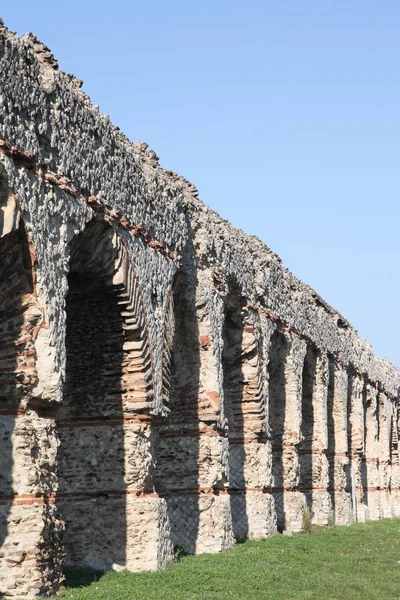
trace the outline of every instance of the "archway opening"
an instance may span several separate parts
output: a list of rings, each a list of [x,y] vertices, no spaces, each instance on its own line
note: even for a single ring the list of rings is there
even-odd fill
[[[246,350],[244,346],[244,327],[245,315],[242,309],[245,299],[241,297],[241,291],[236,282],[231,282],[229,294],[226,298],[223,331],[223,347],[222,358],[223,380],[224,414],[228,429],[229,450],[228,455],[230,505],[233,531],[236,541],[244,541],[248,536],[249,526],[246,497],[246,483],[244,441],[245,435],[245,411],[244,402],[246,382],[244,371],[244,364],[246,360]]]
[[[312,512],[312,492],[314,483],[313,480],[313,449],[314,427],[315,416],[314,413],[314,394],[317,358],[317,352],[313,347],[307,346],[306,355],[304,361],[302,375],[302,415],[300,433],[299,455],[300,469],[300,489],[304,492],[308,508]]]
[[[285,528],[285,479],[283,459],[285,427],[285,417],[287,405],[287,394],[286,363],[289,350],[289,344],[287,339],[283,333],[277,330],[273,334],[271,338],[269,353],[268,371],[269,381],[269,420],[271,433],[272,449],[272,457],[273,493],[278,530],[282,532]]]
[[[61,443],[59,454],[59,482],[58,505],[65,523],[64,544],[67,564],[106,570],[116,565],[125,567],[127,532],[123,407],[128,389],[123,376],[129,350],[137,344],[137,331],[133,330],[127,338],[124,298],[125,287],[123,274],[124,258],[119,239],[113,229],[104,223],[93,221],[71,242],[70,267],[68,279],[69,290],[66,300],[66,366],[63,404],[58,415],[58,424]]]
[[[164,385],[165,401],[170,411],[167,418],[160,423],[157,450],[157,466],[155,474],[156,489],[166,500],[172,543],[176,551],[193,554],[199,550],[200,506],[201,469],[200,452],[201,439],[199,435],[201,418],[200,379],[201,363],[201,349],[199,343],[199,322],[202,318],[204,307],[196,306],[196,290],[192,281],[187,281],[181,271],[176,276],[167,312],[164,336],[164,359],[166,363],[164,367]]]

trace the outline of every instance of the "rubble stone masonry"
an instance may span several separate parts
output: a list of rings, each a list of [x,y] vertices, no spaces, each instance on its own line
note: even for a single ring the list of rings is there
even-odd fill
[[[31,34],[19,38],[0,24],[0,598],[28,598],[57,592],[64,564],[105,569],[147,570],[164,568],[176,547],[191,553],[222,551],[247,538],[265,538],[282,529],[300,530],[305,508],[310,510],[314,523],[325,524],[334,519],[337,524],[400,516],[400,471],[398,445],[400,373],[387,361],[376,358],[370,345],[333,308],[283,267],[279,258],[259,240],[233,228],[199,200],[195,187],[177,174],[160,168],[157,156],[144,144],[132,143],[89,101],[77,79],[60,71],[50,51]]]

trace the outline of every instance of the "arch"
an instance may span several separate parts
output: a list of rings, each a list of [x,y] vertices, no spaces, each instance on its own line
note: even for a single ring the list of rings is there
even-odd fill
[[[264,400],[263,390],[264,384],[261,363],[263,358],[262,353],[261,333],[258,314],[248,306],[247,298],[243,295],[239,284],[231,279],[229,283],[229,293],[225,300],[224,312],[222,365],[223,375],[224,401],[224,412],[228,422],[229,437],[234,441],[244,436],[259,437],[266,431],[266,404]]]
[[[391,496],[391,485],[390,476],[392,460],[393,460],[392,454],[393,442],[392,438],[393,430],[393,413],[392,404],[390,400],[381,388],[378,388],[377,407],[378,433],[378,453],[377,457],[378,461],[379,479],[381,518],[391,518],[394,516],[393,511],[393,500]]]
[[[392,412],[391,414],[391,418],[390,449],[390,463],[393,465],[397,465],[399,464],[398,431],[398,424],[397,426],[398,418],[398,409],[397,405],[392,400],[391,405]]]
[[[222,334],[223,346],[222,354],[223,396],[223,415],[227,425],[228,443],[228,476],[232,525],[234,537],[238,541],[244,541],[249,536],[249,520],[246,491],[246,478],[244,441],[246,433],[245,417],[246,379],[244,371],[244,363],[246,359],[246,349],[250,358],[254,358],[257,348],[253,341],[245,349],[244,330],[245,310],[246,300],[242,295],[240,287],[235,280],[230,280],[229,292],[225,300]]]
[[[248,302],[237,281],[231,278],[229,282],[229,293],[225,299],[223,328],[222,332],[223,346],[222,356],[224,415],[228,426],[228,437],[229,491],[233,532],[236,540],[243,540],[249,537],[266,537],[270,526],[265,509],[265,520],[255,518],[256,507],[266,503],[262,492],[267,480],[265,453],[266,434],[266,403],[264,397],[264,381],[262,367],[262,339],[258,313],[248,307]]]
[[[42,314],[34,292],[34,281],[33,268],[25,229],[18,213],[17,227],[0,238],[0,342],[1,346],[0,361],[0,413],[1,417],[0,438],[2,461],[2,476],[0,480],[0,493],[2,502],[6,507],[5,513],[0,522],[0,549],[12,532],[9,528],[7,516],[11,510],[11,501],[16,492],[13,474],[16,458],[13,447],[13,433],[18,424],[18,415],[22,414],[32,395],[37,378],[36,363],[36,354],[34,340],[42,320]]]
[[[0,270],[0,330],[2,350],[0,358],[0,403],[15,404],[27,403],[32,396],[34,388],[37,382],[35,340],[43,319],[43,313],[36,296],[34,286],[35,279],[30,248],[23,222],[20,218],[18,227],[0,239],[0,253],[1,257]]]
[[[399,438],[400,420],[400,412],[398,406],[398,401],[392,399],[392,413],[393,417],[391,437],[391,472],[390,485],[393,502],[393,506],[394,514],[396,518],[400,517],[400,466],[398,442]]]
[[[378,395],[377,391],[365,378],[362,395],[363,402],[364,434],[364,451],[361,466],[361,475],[363,491],[363,501],[366,511],[366,515],[368,519],[372,518],[373,520],[381,518],[380,494],[379,485],[378,458],[379,420],[379,408]]]
[[[300,488],[304,491],[308,508],[312,513],[313,503],[313,445],[315,421],[315,386],[318,352],[311,346],[307,346],[306,353],[304,360],[302,374],[302,391],[301,414],[300,437],[299,452],[300,474]]]
[[[349,378],[346,368],[342,365],[336,362],[333,356],[328,355],[328,379],[327,402],[327,447],[328,469],[328,489],[330,496],[330,520],[338,524],[347,524],[352,521],[351,488],[348,441],[348,426]]]
[[[171,529],[172,546],[191,554],[199,550],[200,510],[200,496],[201,476],[199,427],[200,423],[201,399],[199,398],[201,361],[199,339],[199,316],[196,304],[196,288],[186,278],[182,271],[178,271],[175,277],[166,309],[164,336],[163,393],[168,399],[167,405],[169,410],[167,418],[160,423],[157,447],[156,490],[166,499],[168,516]]]
[[[272,488],[274,499],[278,530],[282,531],[285,527],[285,480],[283,459],[285,432],[285,415],[287,408],[287,393],[286,364],[290,349],[290,345],[288,340],[284,334],[278,330],[275,330],[271,338],[269,352],[268,369],[269,411],[269,421],[272,445],[272,466],[273,486]]]
[[[198,430],[199,405],[199,389],[200,353],[197,309],[194,296],[194,290],[185,287],[186,282],[182,272],[178,271],[174,279],[166,304],[163,336],[164,340],[163,357],[163,393],[169,410],[168,423],[176,425],[179,429]]]
[[[174,302],[174,296],[173,292],[174,284],[172,284],[171,288],[166,300],[163,333],[163,360],[162,369],[163,389],[162,393],[163,397],[163,406],[168,408],[171,389],[171,378],[172,364],[171,366],[173,348],[175,331]]]
[[[96,396],[96,412],[99,408],[99,393],[102,397],[103,409],[107,411],[109,405],[113,405],[113,393],[117,393],[117,403],[121,394],[124,411],[148,411],[152,407],[153,395],[153,386],[150,345],[145,312],[139,290],[139,285],[122,240],[114,228],[102,221],[93,220],[86,227],[71,243],[68,283],[69,289],[66,301],[67,323],[66,345],[67,353],[66,377],[64,394],[67,402],[79,396],[89,399],[94,391]],[[108,342],[103,349],[92,343],[91,337],[94,332],[101,333],[101,321],[108,322],[110,318],[115,318],[114,333],[121,333],[123,359],[120,364],[117,350],[116,362],[121,372],[116,373],[121,379],[120,385],[115,386],[116,377],[113,378],[113,345]],[[100,305],[96,307],[96,295],[105,302],[104,306],[114,307],[114,314],[107,314]],[[89,345],[86,365],[82,359],[82,342]],[[99,364],[95,364],[95,353],[102,361],[109,361],[99,370]],[[74,335],[79,339],[79,345],[75,347],[78,354],[74,354]],[[95,380],[88,366],[96,367],[97,374]],[[91,407],[80,405],[75,409],[87,411]],[[88,327],[88,322],[84,323],[85,319],[92,319],[92,328]],[[83,318],[83,310],[87,311]],[[86,330],[85,337],[81,334]]]
[[[66,299],[66,364],[63,402],[58,415],[58,425],[61,444],[59,451],[59,488],[57,502],[66,525],[64,539],[67,564],[92,567],[106,570],[116,565],[135,570],[143,568],[139,550],[146,542],[132,523],[141,520],[134,507],[136,495],[153,491],[151,468],[150,412],[153,406],[153,388],[151,356],[146,319],[137,281],[122,239],[114,228],[103,221],[93,220],[71,241],[68,283],[69,289]],[[140,470],[137,461],[142,461]]]
[[[240,438],[244,436],[243,410],[244,390],[245,379],[243,371],[242,359],[243,347],[244,319],[242,309],[247,302],[242,296],[240,287],[235,280],[229,287],[229,293],[225,300],[224,313],[224,320],[222,332],[223,345],[222,358],[223,384],[223,411],[228,427],[228,435],[232,440],[235,435]],[[249,352],[254,353],[254,346]]]

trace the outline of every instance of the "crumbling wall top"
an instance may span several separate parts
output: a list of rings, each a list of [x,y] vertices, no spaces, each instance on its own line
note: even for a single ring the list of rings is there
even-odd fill
[[[318,294],[283,267],[281,259],[261,241],[233,227],[199,199],[196,187],[175,172],[161,168],[156,154],[144,143],[132,142],[99,111],[82,90],[82,81],[61,71],[51,51],[32,34],[19,37],[7,30],[0,22],[0,70],[4,74],[0,89],[0,101],[4,117],[0,124],[0,138],[11,148],[16,148],[35,159],[36,164],[67,180],[87,198],[93,198],[111,212],[116,211],[131,223],[147,232],[150,237],[182,257],[187,276],[195,280],[202,271],[212,272],[213,289],[204,290],[204,294],[227,294],[226,282],[231,275],[235,276],[251,304],[284,327],[307,340],[345,364],[351,364],[360,373],[384,386],[392,395],[397,395],[400,388],[400,374],[388,361],[376,359],[370,344],[361,338],[344,317],[326,303]],[[148,311],[152,311],[152,299],[156,288],[161,304],[166,302],[167,290],[176,267],[155,261],[151,277],[146,276],[146,261],[140,257],[138,268],[148,289]],[[16,194],[26,195],[26,183],[19,168],[9,174]],[[38,207],[27,198],[21,205],[30,223],[34,223]],[[28,175],[30,181],[34,175],[32,169]]]

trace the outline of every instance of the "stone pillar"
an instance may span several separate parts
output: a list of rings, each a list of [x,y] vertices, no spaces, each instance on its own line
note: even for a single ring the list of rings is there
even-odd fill
[[[333,514],[335,523],[339,525],[349,525],[353,520],[351,494],[350,465],[348,454],[348,421],[347,412],[348,390],[348,373],[340,364],[335,362],[330,358],[329,363],[330,373],[328,395],[328,449],[327,454],[329,462],[329,489]]]
[[[229,464],[229,489],[233,529],[237,541],[248,538],[259,539],[267,537],[276,531],[276,523],[273,498],[270,492],[271,484],[271,443],[267,436],[267,359],[272,327],[270,322],[247,306],[238,307],[232,312],[227,311],[225,317],[223,362],[224,372],[224,403],[228,411]]]
[[[309,498],[308,503],[311,508],[313,521],[316,524],[322,525],[328,523],[328,516],[331,504],[328,490],[329,480],[329,467],[326,452],[328,445],[327,412],[327,405],[329,374],[329,370],[328,359],[326,355],[318,351],[316,358],[312,403],[313,425],[311,435],[310,461],[311,471],[311,487],[304,491]]]
[[[390,487],[391,479],[391,459],[392,425],[392,406],[390,400],[384,392],[380,391],[377,400],[379,408],[378,412],[379,420],[378,460],[379,472],[380,497],[382,512],[382,518],[394,518],[394,513],[393,501]]]
[[[391,458],[390,481],[391,494],[392,498],[394,515],[396,518],[400,518],[400,466],[398,442],[399,436],[399,424],[400,412],[398,408],[398,400],[393,398],[391,402],[392,406],[392,420],[391,443]]]
[[[271,367],[269,371],[270,384],[269,389],[269,415],[271,428],[273,453],[273,472],[274,482],[273,489],[279,529],[302,530],[302,514],[306,504],[304,493],[299,491],[299,476],[300,472],[297,446],[300,440],[301,405],[302,368],[306,348],[305,343],[296,337],[291,337],[286,333],[276,332],[272,338],[270,353],[270,361]]]
[[[364,414],[363,399],[364,381],[356,374],[349,371],[348,410],[348,434],[351,482],[351,486],[355,491],[355,500],[356,506],[352,508],[358,522],[365,522],[368,517],[368,509],[364,495],[362,471],[364,448]]]
[[[156,488],[167,501],[169,518],[171,523],[173,544],[189,553],[208,553],[217,552],[231,547],[234,542],[229,496],[227,492],[228,474],[228,441],[221,398],[221,367],[223,307],[213,300],[206,289],[187,286],[175,289],[175,339],[172,352],[170,406],[171,412],[165,422],[161,424],[157,449]]]
[[[104,570],[125,568],[131,571],[155,570],[164,567],[172,555],[165,501],[153,490],[151,466],[154,449],[149,419],[126,414],[122,417],[63,418],[59,420],[58,427],[61,443],[59,454],[59,491],[57,495],[57,505],[65,523],[64,545],[66,554],[66,565],[83,566]]]
[[[61,580],[61,570],[62,552],[60,538],[62,524],[58,521],[55,508],[53,491],[56,483],[55,464],[58,443],[53,418],[40,418],[35,411],[6,409],[2,404],[0,415],[1,471],[7,474],[0,489],[0,594],[9,597],[25,597],[34,598],[37,594],[55,591]]]
[[[47,370],[56,371],[50,361],[45,365],[38,359],[37,342],[41,332],[45,330],[44,315],[36,293],[35,257],[33,248],[20,221],[20,216],[16,213],[9,228],[2,237],[1,226],[8,223],[0,223],[0,473],[0,597],[34,597],[38,594],[55,592],[61,579],[62,552],[60,546],[61,525],[57,517],[54,502],[54,494],[57,484],[55,468],[58,441],[50,402],[56,399],[38,391],[44,384],[39,374]]]
[[[364,503],[368,506],[369,516],[370,520],[378,520],[382,518],[382,514],[379,469],[379,447],[378,432],[379,426],[378,422],[379,416],[378,392],[371,384],[366,383],[364,390],[364,411],[365,427],[364,432],[365,436],[364,455],[362,465],[362,482],[364,490]]]

